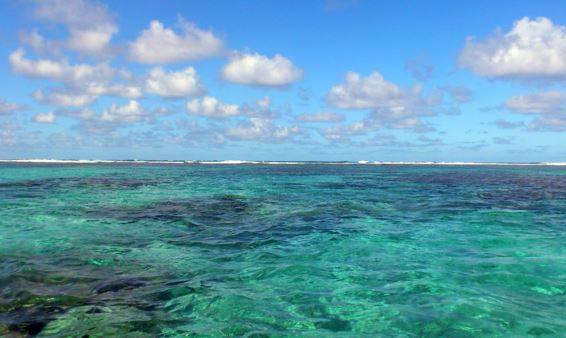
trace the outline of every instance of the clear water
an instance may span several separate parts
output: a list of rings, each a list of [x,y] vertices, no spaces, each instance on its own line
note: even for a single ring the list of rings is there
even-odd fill
[[[566,332],[566,167],[453,167],[333,165],[52,165],[1,164],[0,169],[0,335],[169,337],[183,336],[310,337],[479,337],[565,336]]]

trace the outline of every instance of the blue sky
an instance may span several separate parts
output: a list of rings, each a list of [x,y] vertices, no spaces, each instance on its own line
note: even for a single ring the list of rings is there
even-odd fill
[[[144,3],[129,1],[104,2],[87,0],[5,1],[0,1],[0,12],[7,13],[0,22],[0,158],[180,159],[444,161],[566,161],[566,6],[559,1],[516,2],[380,1],[176,1]]]

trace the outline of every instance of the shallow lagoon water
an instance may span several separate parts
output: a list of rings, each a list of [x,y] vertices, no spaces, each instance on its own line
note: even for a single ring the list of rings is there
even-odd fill
[[[284,165],[12,164],[0,164],[0,335],[52,337],[162,336],[328,337],[435,337],[562,336],[566,329],[566,167],[313,165]]]

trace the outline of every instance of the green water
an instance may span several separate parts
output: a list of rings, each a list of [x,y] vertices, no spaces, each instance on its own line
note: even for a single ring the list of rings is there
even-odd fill
[[[566,335],[566,167],[466,167],[322,165],[28,165],[1,164],[0,169],[0,335],[54,337],[160,336],[165,337],[327,337],[517,337]]]

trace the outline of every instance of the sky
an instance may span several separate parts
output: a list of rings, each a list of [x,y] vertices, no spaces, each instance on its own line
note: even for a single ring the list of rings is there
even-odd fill
[[[519,162],[566,162],[566,4],[562,1],[372,1],[357,0],[285,1],[182,1],[0,0],[0,159],[47,159],[274,160],[319,160]]]

